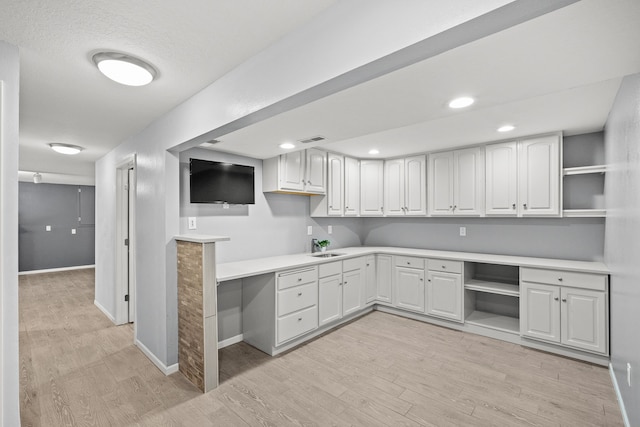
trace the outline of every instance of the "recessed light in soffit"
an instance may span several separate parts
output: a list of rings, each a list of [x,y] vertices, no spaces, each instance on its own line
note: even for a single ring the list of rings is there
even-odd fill
[[[453,109],[458,109],[467,107],[473,104],[475,101],[473,98],[464,96],[465,97],[459,97],[454,99],[449,102],[448,106]]]
[[[157,75],[155,68],[146,62],[138,58],[126,54],[115,52],[100,52],[92,55],[92,60],[97,67],[105,76],[114,81],[121,84],[131,86],[142,86],[151,83]]]

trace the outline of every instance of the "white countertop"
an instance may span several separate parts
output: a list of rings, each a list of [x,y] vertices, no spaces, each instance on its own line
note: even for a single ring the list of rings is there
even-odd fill
[[[595,262],[502,255],[420,249],[389,247],[351,247],[327,251],[344,255],[336,257],[326,258],[313,257],[308,253],[285,255],[218,264],[216,268],[216,274],[218,282],[226,281],[263,274],[337,261],[355,257],[373,254],[384,254],[474,262],[540,268],[607,274],[610,272],[603,262]]]
[[[188,234],[184,235],[180,235],[173,237],[178,241],[183,241],[199,243],[211,243],[223,241],[230,241],[230,238],[226,236],[200,235],[202,234]]]

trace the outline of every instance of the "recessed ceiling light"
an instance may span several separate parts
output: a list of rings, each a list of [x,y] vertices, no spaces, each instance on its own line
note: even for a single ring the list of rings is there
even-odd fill
[[[455,109],[464,108],[469,106],[473,104],[475,101],[473,98],[469,97],[459,97],[449,102],[449,107]]]
[[[507,132],[511,131],[515,129],[515,126],[511,125],[503,125],[496,130],[499,132]]]
[[[93,55],[92,60],[98,68],[105,76],[118,83],[130,86],[142,86],[151,83],[157,75],[156,71],[152,66],[140,59],[125,54],[114,52],[100,52]]]
[[[371,149],[368,153],[371,155],[375,155],[379,154],[379,150],[377,149]]]
[[[85,148],[79,146],[67,144],[57,143],[50,143],[49,146],[55,151],[59,153],[69,155],[73,155],[77,154]]]
[[[281,143],[279,147],[283,149],[291,149],[295,148],[295,145],[291,143],[283,143],[282,145]]]

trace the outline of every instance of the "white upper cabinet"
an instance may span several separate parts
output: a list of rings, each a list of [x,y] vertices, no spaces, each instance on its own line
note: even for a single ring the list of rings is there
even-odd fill
[[[515,216],[560,216],[561,212],[560,193],[560,176],[561,142],[559,135],[551,135],[514,142],[486,145],[486,215]]]
[[[327,171],[327,156],[326,152],[316,149],[309,149],[295,152],[287,153],[274,158],[264,160],[263,165],[263,192],[282,192],[289,193],[322,194],[326,193]]]
[[[428,185],[429,203],[429,214],[434,216],[455,215],[480,216],[484,214],[484,154],[483,147],[472,147],[474,148],[431,154],[429,156],[429,181]]]
[[[365,216],[380,216],[384,214],[383,199],[383,188],[384,162],[381,160],[360,160],[360,215]]]
[[[344,216],[357,216],[360,212],[360,162],[356,159],[348,157],[344,157]]]
[[[518,198],[522,216],[560,216],[561,212],[560,201],[560,138],[556,135],[526,140],[519,143],[518,152],[518,165],[519,183]]]
[[[341,216],[344,212],[344,184],[345,180],[344,171],[344,157],[340,155],[329,153],[327,162],[328,170],[327,196],[328,200],[327,213],[330,216]]]
[[[426,162],[424,154],[403,159],[395,159],[385,161],[384,181],[385,213],[388,216],[399,215],[426,215]]]
[[[517,196],[518,192],[517,185],[517,142],[509,142],[505,143],[486,145],[486,215],[508,215],[513,216],[517,215]]]

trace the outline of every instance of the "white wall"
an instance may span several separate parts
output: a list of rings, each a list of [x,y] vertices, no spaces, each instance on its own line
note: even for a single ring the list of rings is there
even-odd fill
[[[570,0],[541,5],[534,2],[519,1],[490,14],[494,8],[510,2],[505,0],[484,1],[460,0],[449,2],[405,0],[402,8],[384,0],[347,0],[338,3],[298,30],[285,37],[154,122],[147,129],[125,141],[96,163],[96,300],[110,313],[115,313],[115,167],[127,154],[138,153],[136,225],[137,338],[165,365],[177,363],[177,301],[174,235],[180,232],[179,203],[179,160],[168,149],[179,147],[179,151],[195,146],[194,139],[206,133],[208,139],[306,103],[402,66],[434,55],[571,2]],[[413,46],[381,60],[375,60],[409,46]],[[433,37],[448,28],[447,37]],[[479,19],[471,23],[466,21],[481,15]]]
[[[18,158],[19,92],[19,52],[17,48],[0,40],[0,80],[3,86],[3,97],[0,109],[0,277],[0,426],[20,426],[19,409],[18,300]]]
[[[605,261],[611,271],[610,293],[611,349],[611,362],[626,409],[631,426],[640,426],[640,342],[637,325],[640,321],[640,73],[624,78],[605,127],[606,145],[606,159],[610,168],[606,176],[605,188],[607,210],[605,252]],[[632,365],[632,387],[627,386],[627,362]]]

